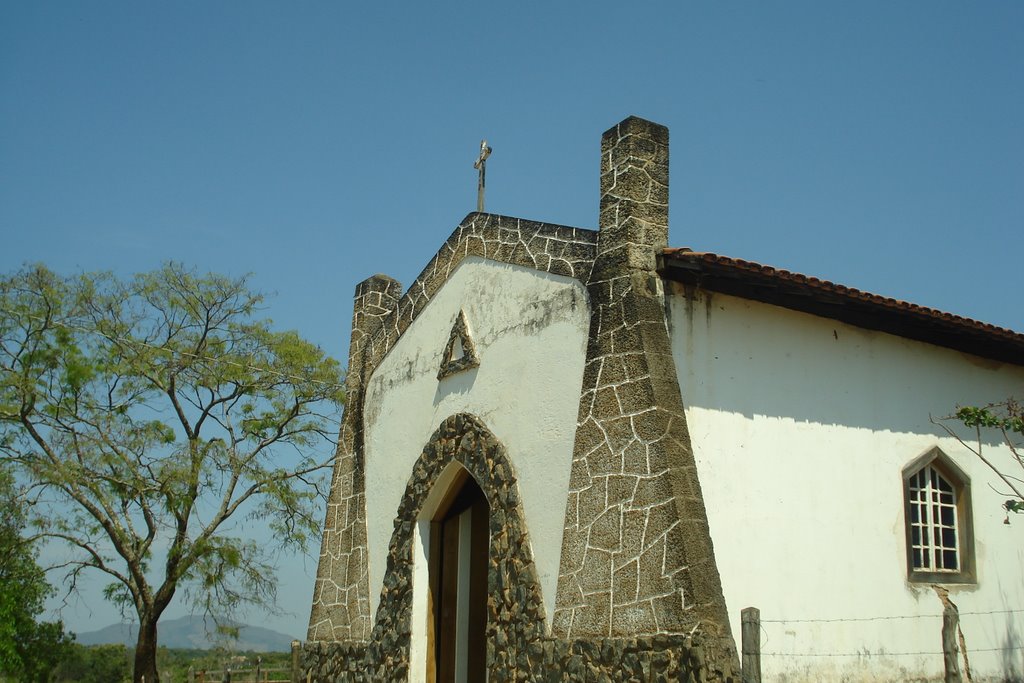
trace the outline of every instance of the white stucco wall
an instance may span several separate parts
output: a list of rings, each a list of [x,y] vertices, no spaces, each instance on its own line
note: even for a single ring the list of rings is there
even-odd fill
[[[977,585],[948,587],[963,616],[961,623],[975,677],[1024,673],[1024,610],[1024,588],[1024,518],[1005,525],[998,482],[988,469],[928,420],[951,412],[957,404],[982,404],[1020,393],[1024,385],[1024,369],[719,293],[689,301],[678,291],[670,300],[673,349],[716,554],[734,635],[740,639],[740,610],[751,605],[762,610],[762,666],[766,681],[871,680],[917,680],[942,676],[942,656],[903,654],[940,652],[941,604],[931,587],[907,583],[901,471],[906,464],[937,445],[969,475],[972,487]],[[988,454],[1007,464],[1009,451],[993,443]]]
[[[470,256],[461,263],[373,373],[367,385],[365,408],[366,487],[371,617],[375,619],[395,515],[418,456],[442,420],[455,413],[466,412],[477,415],[504,445],[516,474],[550,628],[559,565],[566,500],[589,323],[587,290],[576,280]],[[461,308],[465,313],[481,366],[438,381],[436,376],[450,331]]]

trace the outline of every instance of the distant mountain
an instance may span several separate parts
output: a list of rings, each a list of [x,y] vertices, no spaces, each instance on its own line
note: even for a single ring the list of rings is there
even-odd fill
[[[176,619],[162,620],[158,628],[158,644],[170,648],[211,649],[228,643],[226,636],[219,635],[212,621],[206,621],[200,616],[187,616]],[[292,637],[266,628],[244,624],[234,623],[240,630],[238,638],[230,644],[235,651],[254,651],[265,652],[290,650]],[[115,644],[135,645],[137,634],[137,624],[114,624],[98,630],[76,634],[76,642],[84,645]]]

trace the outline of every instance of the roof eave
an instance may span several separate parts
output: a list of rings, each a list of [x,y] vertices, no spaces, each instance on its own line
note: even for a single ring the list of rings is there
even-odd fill
[[[661,276],[673,281],[839,321],[852,325],[960,351],[1002,362],[1024,365],[1024,335],[975,321],[881,297],[813,278],[726,258],[670,248],[661,256]]]

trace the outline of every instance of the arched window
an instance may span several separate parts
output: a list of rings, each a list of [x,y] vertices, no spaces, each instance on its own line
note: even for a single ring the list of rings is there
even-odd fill
[[[975,581],[970,491],[969,478],[940,449],[933,448],[908,465],[903,471],[908,577],[912,582],[949,583],[967,583]]]

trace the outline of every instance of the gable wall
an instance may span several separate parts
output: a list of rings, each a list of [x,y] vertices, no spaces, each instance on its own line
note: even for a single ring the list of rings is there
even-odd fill
[[[459,412],[478,416],[505,446],[518,480],[547,616],[550,625],[562,538],[562,531],[589,320],[586,289],[576,280],[472,256],[463,260],[370,376],[364,410],[366,491],[371,619],[376,613],[395,518],[413,467],[432,433],[444,419]],[[450,331],[460,310],[464,312],[481,365],[440,380],[436,379]]]
[[[941,676],[942,655],[905,656],[884,653],[939,653],[942,605],[932,588],[907,583],[901,470],[907,463],[937,444],[971,477],[978,584],[951,588],[975,675],[1021,674],[1024,629],[1014,626],[1024,608],[1024,581],[1021,576],[1024,523],[1006,525],[994,474],[928,420],[952,412],[957,404],[984,404],[1011,396],[1024,385],[1024,368],[991,362],[965,354],[747,300],[675,287],[669,306],[673,352],[733,632],[739,634],[740,610],[751,605],[761,609],[763,653],[764,680],[903,680],[916,675]],[[994,443],[988,453],[1009,465],[1008,451]],[[855,657],[826,656],[837,653],[861,653]]]
[[[328,502],[308,634],[310,641],[343,641],[365,644],[372,636],[371,602],[380,601],[381,585],[369,586],[367,526],[365,406],[369,378],[429,306],[464,260],[477,258],[577,280],[586,276],[593,261],[595,232],[487,214],[472,213],[463,220],[418,277],[403,294],[401,284],[385,275],[372,276],[357,286],[354,299],[353,326],[346,379],[346,409],[342,418],[337,455]],[[393,509],[386,514],[398,525]]]

